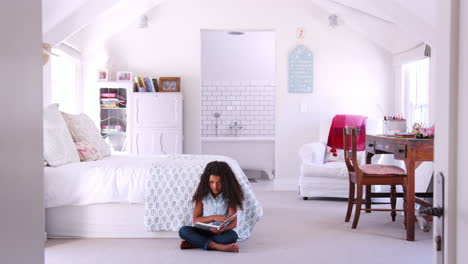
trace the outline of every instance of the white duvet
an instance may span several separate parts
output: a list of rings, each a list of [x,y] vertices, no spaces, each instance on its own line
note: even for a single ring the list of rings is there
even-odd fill
[[[86,205],[100,203],[120,202],[137,203],[144,204],[145,186],[152,164],[159,159],[164,159],[166,156],[151,156],[145,157],[121,154],[107,157],[100,160],[87,162],[78,162],[64,165],[57,167],[44,167],[45,208],[62,206],[77,205]]]

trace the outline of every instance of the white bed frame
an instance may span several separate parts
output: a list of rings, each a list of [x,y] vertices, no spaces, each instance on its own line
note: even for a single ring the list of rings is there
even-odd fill
[[[325,177],[306,177],[301,175],[299,188],[300,196],[306,199],[310,197],[320,197],[343,198],[348,198],[349,194],[349,184],[348,179],[335,178]]]
[[[177,232],[168,231],[166,232],[149,232],[145,231],[143,219],[144,219],[144,204],[114,203],[106,203],[104,204],[98,204],[83,206],[67,206],[48,208],[46,210],[46,230],[48,238],[178,238]]]

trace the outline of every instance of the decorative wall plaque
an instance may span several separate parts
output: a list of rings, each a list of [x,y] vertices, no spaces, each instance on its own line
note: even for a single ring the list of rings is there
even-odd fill
[[[288,72],[288,89],[290,93],[311,93],[313,89],[313,55],[311,51],[306,47],[302,45],[298,45],[289,53],[288,64],[289,71]]]

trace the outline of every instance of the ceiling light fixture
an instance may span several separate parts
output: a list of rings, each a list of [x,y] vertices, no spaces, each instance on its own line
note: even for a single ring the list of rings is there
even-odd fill
[[[339,19],[337,15],[336,14],[332,14],[328,17],[329,25],[330,27],[334,28],[338,26],[339,26]]]
[[[142,15],[142,17],[141,15],[138,21],[138,28],[147,28],[148,26],[148,17],[146,15]]]
[[[236,31],[229,31],[228,34],[233,35],[241,35],[246,34],[244,32]]]

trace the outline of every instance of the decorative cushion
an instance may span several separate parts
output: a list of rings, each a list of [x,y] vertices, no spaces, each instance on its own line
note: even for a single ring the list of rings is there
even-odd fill
[[[109,147],[102,137],[99,131],[93,121],[87,115],[83,114],[75,115],[61,112],[73,138],[74,142],[85,142],[96,148],[99,153],[103,156],[110,156],[111,152]]]
[[[387,174],[406,175],[406,171],[401,168],[397,166],[389,165],[371,164],[368,164],[360,166],[360,168],[364,173],[369,174],[375,174],[382,175]]]
[[[344,153],[343,149],[338,149],[327,146],[326,148],[325,157],[325,162],[344,162]]]
[[[324,163],[331,162],[345,162],[344,151],[343,149],[336,149],[328,146],[326,147]],[[365,163],[364,156],[365,158],[365,151],[357,151],[357,159],[359,164],[361,164]]]
[[[43,114],[43,129],[44,151],[44,158],[48,165],[53,166],[58,166],[74,162],[79,162],[80,159],[71,135],[63,118],[58,109],[58,104],[53,104],[45,107]]]
[[[80,161],[94,161],[99,159],[103,157],[102,156],[96,148],[90,144],[86,142],[75,142],[76,148],[78,152],[80,157]]]

